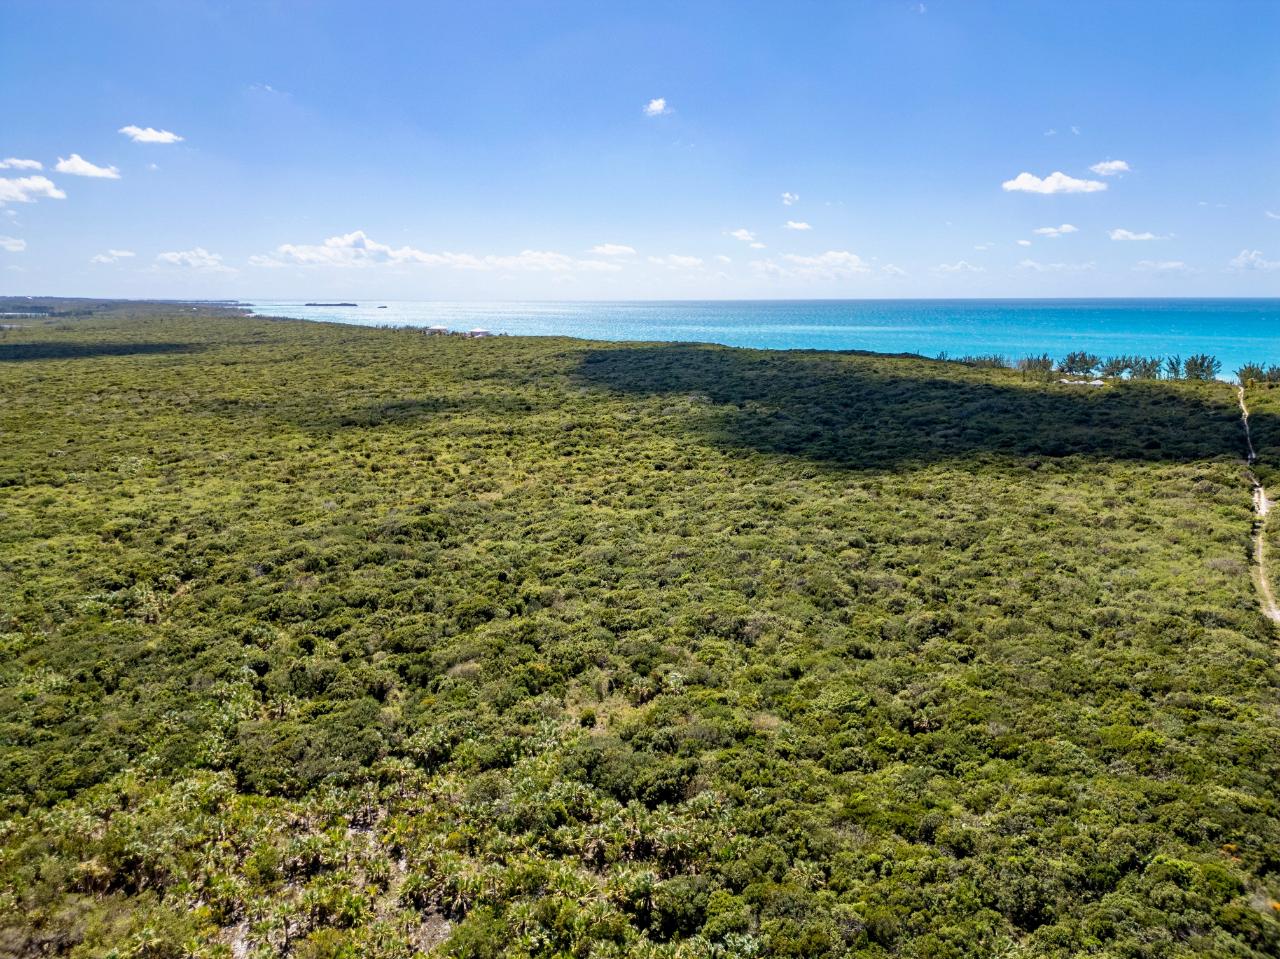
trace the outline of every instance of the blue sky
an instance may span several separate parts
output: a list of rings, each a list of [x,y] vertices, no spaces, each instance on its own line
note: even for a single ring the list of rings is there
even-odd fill
[[[515,299],[812,297],[1280,295],[1280,1],[881,0],[835,3],[423,3],[3,0],[0,24],[0,293],[149,297]]]

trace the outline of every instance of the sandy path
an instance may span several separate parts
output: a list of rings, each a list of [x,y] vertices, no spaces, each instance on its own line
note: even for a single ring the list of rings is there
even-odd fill
[[[1277,604],[1271,585],[1267,560],[1266,537],[1267,519],[1271,505],[1264,488],[1250,470],[1248,475],[1253,483],[1253,500],[1256,517],[1254,524],[1254,577],[1259,594],[1263,613],[1274,622],[1280,623],[1280,608]],[[1238,396],[1247,447],[1247,464],[1252,465],[1258,458],[1252,443],[1244,387],[1239,387]]]

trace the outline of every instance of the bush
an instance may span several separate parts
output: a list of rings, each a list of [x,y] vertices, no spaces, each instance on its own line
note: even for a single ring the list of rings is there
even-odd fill
[[[1202,381],[1216,379],[1221,370],[1221,363],[1216,357],[1206,354],[1195,354],[1187,358],[1184,365],[1185,378],[1189,380],[1198,380]]]
[[[1153,380],[1160,378],[1162,364],[1161,357],[1149,357],[1133,356],[1130,362],[1130,379]]]
[[[1060,363],[1059,368],[1061,372],[1072,375],[1092,375],[1101,362],[1099,356],[1082,351],[1070,352]]]
[[[1252,383],[1267,383],[1267,369],[1257,362],[1248,362],[1235,371],[1235,379],[1243,388]]]

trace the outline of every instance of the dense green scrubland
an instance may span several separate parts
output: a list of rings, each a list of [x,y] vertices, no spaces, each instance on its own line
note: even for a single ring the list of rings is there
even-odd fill
[[[508,338],[478,340],[240,317],[228,311],[100,306],[88,317],[24,319],[0,339],[0,711],[0,955],[400,957],[431,949],[448,956],[1262,957],[1280,953],[1280,742],[1275,639],[1250,582],[1252,505],[1235,393],[1226,383],[1116,382],[1100,388],[1061,385],[1019,372],[905,358]],[[1259,387],[1250,402],[1264,476],[1280,450],[1280,391]]]

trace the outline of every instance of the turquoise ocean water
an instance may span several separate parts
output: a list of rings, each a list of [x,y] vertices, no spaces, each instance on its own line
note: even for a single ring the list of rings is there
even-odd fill
[[[1045,351],[1057,359],[1072,350],[1084,350],[1104,356],[1123,354],[1157,355],[1211,353],[1222,361],[1224,378],[1246,361],[1280,364],[1280,298],[1266,299],[947,300],[542,302],[361,301],[357,307],[309,307],[298,301],[255,301],[250,304],[258,314],[367,325],[442,326],[462,331],[477,327],[514,335],[560,335],[600,340],[683,341],[776,349],[864,350],[958,356],[998,353],[1011,360]]]

